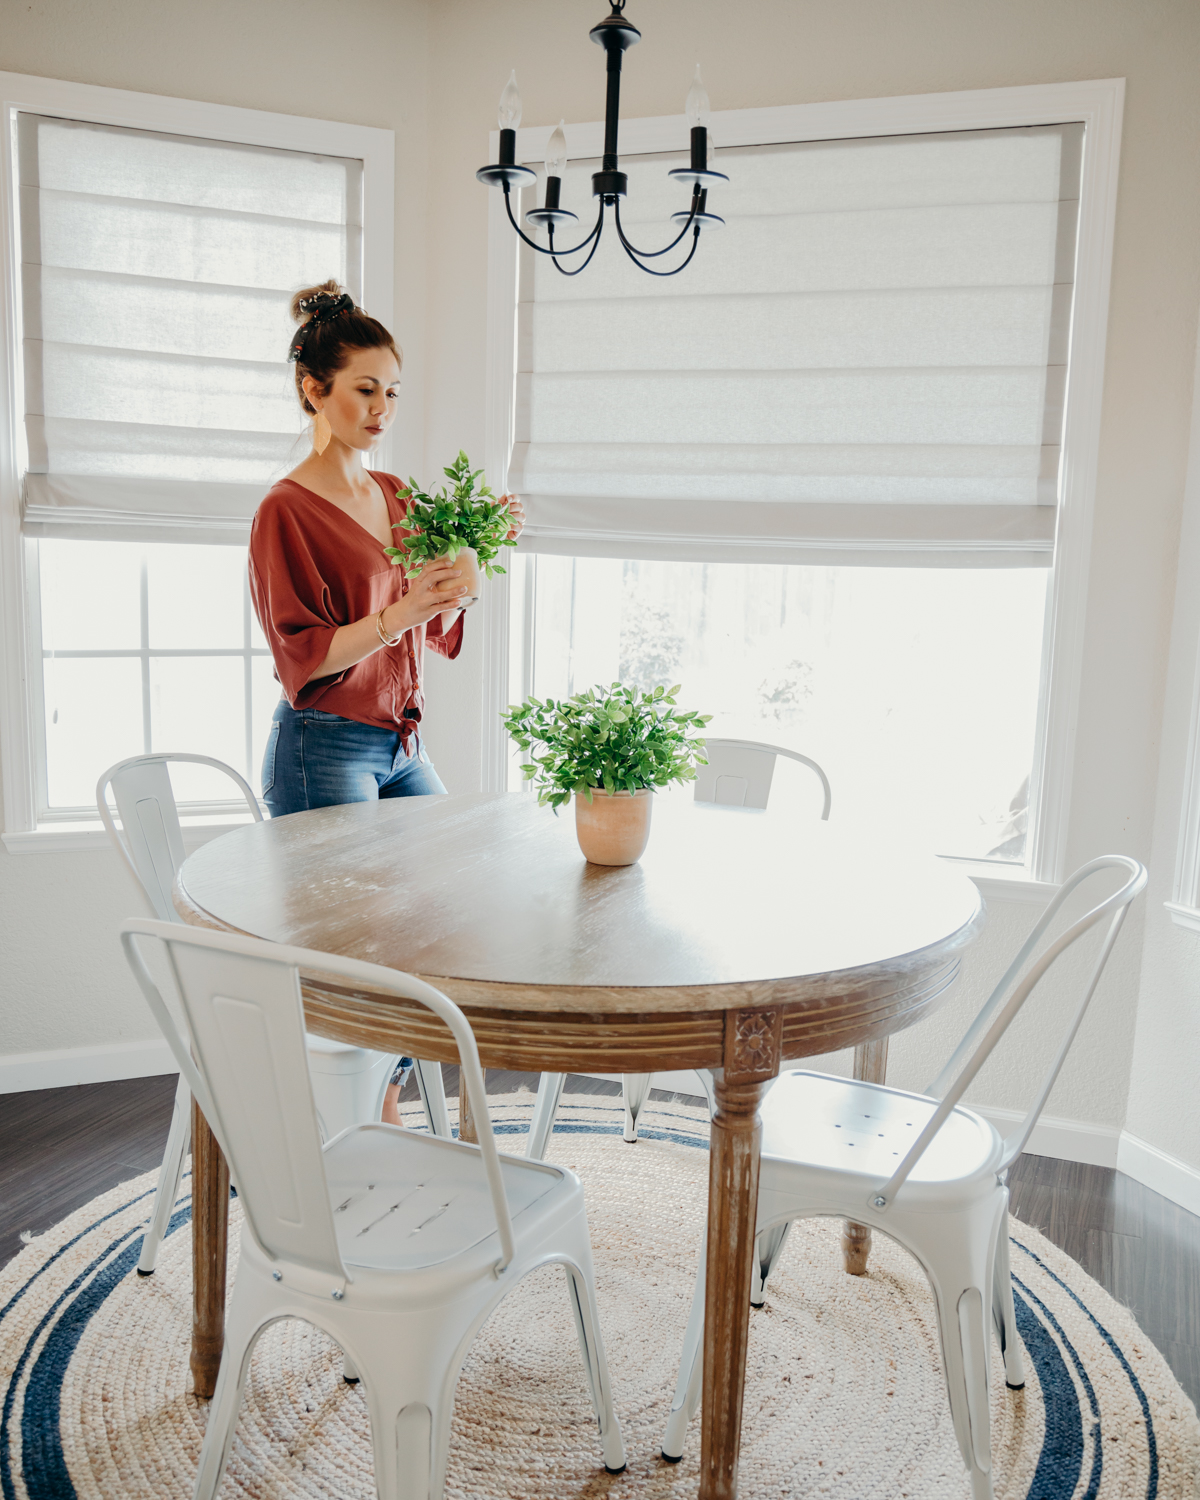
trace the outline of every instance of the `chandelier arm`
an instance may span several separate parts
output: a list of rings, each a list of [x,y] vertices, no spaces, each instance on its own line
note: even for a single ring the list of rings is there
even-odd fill
[[[597,225],[597,229],[593,231],[595,238],[590,252],[580,266],[573,270],[567,270],[562,267],[553,248],[553,225],[548,226],[552,261],[558,271],[565,276],[575,276],[581,273],[588,265],[596,252],[601,239],[603,223],[603,208]]]
[[[669,271],[661,271],[643,264],[638,258],[636,253],[622,236],[621,241],[622,245],[630,259],[642,270],[648,274],[661,277],[668,277],[678,274],[688,266],[696,251],[700,236],[700,226],[696,225],[693,231],[693,242],[688,254],[681,264]]]
[[[688,218],[677,237],[662,249],[654,252],[645,252],[633,246],[626,237],[620,222],[619,201],[613,206],[617,231],[622,243],[628,252],[643,259],[649,259],[664,255],[675,248],[684,238],[691,227],[699,210],[700,196],[694,192]]]
[[[602,200],[596,223],[589,235],[575,247],[554,252],[541,246],[523,232],[513,214],[508,186],[504,184],[504,198],[507,214],[511,225],[523,242],[538,253],[546,254],[571,255],[585,248],[598,234],[603,221],[604,205]]]

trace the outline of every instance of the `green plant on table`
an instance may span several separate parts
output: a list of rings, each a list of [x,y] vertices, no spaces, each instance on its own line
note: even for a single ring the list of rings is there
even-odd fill
[[[517,545],[508,534],[513,522],[506,502],[497,498],[486,484],[476,485],[484,470],[471,471],[468,457],[461,449],[455,462],[442,471],[453,482],[450,494],[444,487],[432,494],[421,491],[415,479],[410,478],[408,493],[398,492],[398,498],[409,501],[405,521],[393,524],[393,529],[409,531],[403,546],[385,548],[394,566],[400,566],[407,576],[435,558],[445,557],[452,563],[463,548],[473,548],[488,578],[506,571],[492,563],[502,547]]]
[[[559,808],[578,792],[592,800],[592,791],[631,792],[693,780],[698,764],[707,764],[703,738],[696,736],[712,716],[676,709],[676,695],[681,688],[643,690],[616,682],[609,687],[598,686],[564,700],[530,698],[502,713],[503,723],[517,745],[532,756],[522,769],[525,776],[533,780],[540,804]]]

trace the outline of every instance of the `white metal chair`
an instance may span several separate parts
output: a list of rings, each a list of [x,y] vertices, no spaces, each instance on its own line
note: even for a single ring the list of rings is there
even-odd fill
[[[1007,1385],[1016,1389],[1024,1384],[1022,1353],[1015,1322],[1008,1258],[1007,1168],[1024,1148],[1064,1062],[1131,902],[1146,885],[1146,869],[1132,858],[1113,856],[1090,861],[1062,885],[944,1068],[923,1095],[828,1075],[793,1070],[780,1078],[764,1102],[755,1271],[764,1284],[782,1245],[780,1230],[799,1217],[848,1215],[895,1238],[919,1260],[934,1290],[950,1408],[957,1440],[970,1475],[974,1500],[992,1500],[989,1398],[989,1312],[1003,1353]],[[1031,993],[1062,952],[1106,918],[1111,918],[1094,966],[1057,1053],[1026,1116],[1007,1138],[959,1101]],[[686,1429],[700,1398],[705,1289],[702,1260],[662,1453],[671,1462],[682,1456]],[[1067,897],[1091,876],[1115,869],[1125,873],[1122,887],[1094,906],[1029,962]]]
[[[99,815],[153,915],[162,920],[179,921],[171,899],[174,879],[184,858],[182,833],[168,767],[172,762],[210,766],[234,781],[255,822],[263,817],[251,788],[235,770],[218,760],[200,755],[164,753],[129,758],[112,766],[99,779],[96,795]],[[306,1042],[323,1136],[330,1138],[348,1125],[379,1118],[386,1089],[396,1063],[390,1055],[310,1035]],[[185,1079],[181,1076],[152,1212],[137,1269],[141,1276],[152,1275],[177,1195],[183,1162],[190,1145],[191,1100]],[[451,1133],[439,1064],[419,1063],[413,1066],[431,1131],[448,1137]],[[117,828],[107,799],[110,785],[122,826]]]
[[[822,820],[829,819],[832,797],[828,776],[816,761],[788,748],[750,740],[708,738],[705,743],[708,765],[698,766],[694,790],[694,801],[755,809],[767,808],[777,756],[782,756],[810,768],[819,779],[823,790]],[[540,1158],[545,1154],[567,1075],[543,1074],[540,1080],[527,1142],[528,1156]],[[648,1097],[655,1075],[622,1075],[622,1089],[625,1108],[624,1139],[631,1144],[637,1141],[637,1120]],[[711,1109],[715,1107],[712,1080],[705,1070],[671,1078],[671,1085],[681,1092],[704,1093]]]
[[[122,940],[130,966],[236,1178],[244,1219],[239,1266],[227,1319],[225,1347],[199,1461],[194,1500],[214,1500],[225,1467],[255,1339],[271,1323],[285,1317],[302,1318],[333,1337],[366,1387],[379,1500],[442,1500],[454,1391],[463,1360],[479,1328],[509,1290],[528,1273],[545,1264],[562,1264],[599,1427],[603,1463],[613,1473],[626,1466],[598,1324],[590,1244],[582,1186],[570,1170],[497,1154],[474,1034],[460,1009],[441,993],[413,976],[354,960],[148,918],[123,923]],[[352,1125],[322,1146],[306,1060],[299,970],[317,968],[349,983],[417,1001],[436,1014],[453,1036],[478,1134],[478,1146],[412,1132],[382,1123]],[[182,1004],[187,1031],[182,1034],[146,967],[141,950],[148,939],[164,947]]]

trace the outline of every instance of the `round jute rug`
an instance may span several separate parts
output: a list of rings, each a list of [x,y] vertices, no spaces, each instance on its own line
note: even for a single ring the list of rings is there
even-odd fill
[[[546,1267],[515,1288],[470,1351],[458,1387],[447,1490],[450,1500],[664,1500],[698,1493],[698,1422],[683,1462],[670,1467],[658,1457],[702,1233],[707,1175],[707,1121],[702,1111],[675,1104],[651,1105],[634,1148],[622,1142],[620,1100],[567,1095],[549,1155],[577,1170],[585,1183],[596,1264],[602,1326],[630,1463],[620,1477],[603,1473],[561,1270]],[[133,1274],[155,1180],[148,1174],[101,1197],[34,1241],[0,1273],[0,1495],[5,1500],[188,1500],[208,1409],[189,1393],[190,1257],[188,1181],[153,1278]],[[916,1262],[878,1235],[866,1279],[842,1273],[836,1222],[797,1224],[771,1284],[767,1307],[752,1316],[740,1488],[743,1498],[832,1496],[847,1500],[963,1500],[970,1494],[951,1426],[940,1369],[932,1298]],[[1198,1494],[1200,1423],[1159,1354],[1126,1311],[1036,1231],[1014,1222],[1012,1253],[1019,1319],[1031,1373],[1024,1392],[1007,1392],[998,1359],[992,1373],[996,1493],[1012,1500],[1173,1500]],[[226,1500],[371,1500],[376,1495],[363,1390],[341,1381],[339,1351],[310,1325],[292,1322],[269,1329],[258,1345],[222,1497]],[[524,1132],[531,1102],[528,1095],[495,1097],[492,1115],[500,1132]]]

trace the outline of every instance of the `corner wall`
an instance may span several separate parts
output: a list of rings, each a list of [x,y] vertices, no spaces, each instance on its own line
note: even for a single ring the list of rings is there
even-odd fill
[[[1200,1168],[1200,1092],[1195,1081],[1200,1058],[1200,933],[1175,924],[1163,905],[1172,895],[1180,832],[1186,757],[1195,704],[1192,697],[1200,658],[1200,429],[1200,344],[1197,340],[1191,434],[1191,454],[1178,546],[1178,572],[1162,727],[1157,804],[1135,1043],[1133,1050],[1126,1130],[1136,1143],[1134,1153],[1143,1144]],[[1195,1191],[1200,1201],[1200,1176]]]

